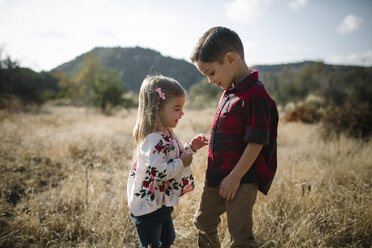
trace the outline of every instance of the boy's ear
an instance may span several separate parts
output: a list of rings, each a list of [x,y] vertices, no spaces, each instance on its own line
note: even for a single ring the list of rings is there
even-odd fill
[[[230,64],[231,64],[235,61],[236,57],[236,54],[232,52],[227,52],[225,56],[225,62],[226,62]]]

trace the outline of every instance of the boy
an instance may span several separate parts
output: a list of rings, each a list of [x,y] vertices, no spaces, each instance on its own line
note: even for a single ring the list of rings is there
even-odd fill
[[[252,231],[252,211],[256,198],[257,190],[267,194],[276,171],[277,162],[276,149],[278,114],[275,102],[268,94],[263,85],[258,79],[258,72],[249,70],[245,62],[243,46],[239,36],[233,31],[224,27],[215,27],[208,30],[199,40],[191,56],[191,60],[201,73],[205,75],[211,84],[215,84],[224,89],[213,122],[208,157],[208,167],[206,173],[206,181],[201,198],[200,205],[195,217],[195,225],[198,231],[198,246],[214,248],[220,247],[217,230],[221,215],[226,211],[229,231],[231,238],[231,247],[258,247]]]

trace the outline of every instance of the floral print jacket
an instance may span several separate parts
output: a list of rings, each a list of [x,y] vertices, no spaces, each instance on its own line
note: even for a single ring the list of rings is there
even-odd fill
[[[179,157],[182,152],[189,152],[187,146],[182,146],[178,137],[170,137],[160,132],[154,133],[148,135],[144,141],[139,146],[136,158],[130,171],[127,186],[127,193],[129,209],[134,216],[141,216],[152,212],[163,206],[177,206],[180,196],[194,189],[194,180],[190,166],[184,168],[182,160]]]

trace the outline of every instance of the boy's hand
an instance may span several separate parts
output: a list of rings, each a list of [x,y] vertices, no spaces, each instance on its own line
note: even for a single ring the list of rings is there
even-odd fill
[[[220,185],[220,189],[219,192],[220,196],[224,198],[228,201],[234,199],[235,196],[238,189],[240,185],[240,178],[234,177],[233,175],[229,174],[223,179]]]
[[[191,153],[184,152],[180,154],[180,159],[182,160],[184,168],[185,167],[191,166],[190,165],[192,162],[193,158],[193,154]]]
[[[195,152],[203,147],[208,144],[208,139],[204,136],[206,135],[200,134],[196,136],[190,141],[190,145],[191,149],[195,151]]]
[[[220,185],[220,190],[219,192],[221,196],[227,200],[232,200],[235,196],[240,184],[241,179],[247,172],[249,170],[256,159],[263,146],[262,144],[248,143],[248,144],[243,153],[240,159],[231,172],[222,181]]]

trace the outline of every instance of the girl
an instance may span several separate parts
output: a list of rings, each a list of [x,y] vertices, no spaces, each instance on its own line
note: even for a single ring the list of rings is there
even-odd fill
[[[183,108],[185,101],[185,92],[181,85],[174,79],[162,76],[149,76],[144,79],[140,91],[137,121],[133,133],[137,146],[134,157],[134,162],[130,171],[127,187],[127,194],[130,213],[140,242],[141,247],[170,247],[175,239],[175,232],[171,215],[173,208],[178,202],[181,195],[194,189],[194,180],[190,166],[193,154],[190,150],[194,152],[206,145],[208,142],[205,136],[199,135],[193,138],[190,143],[183,146],[178,137],[173,133],[172,128],[176,127],[183,114]]]

